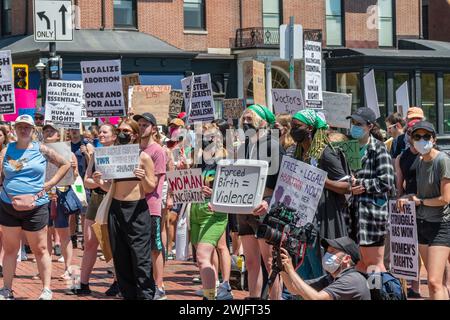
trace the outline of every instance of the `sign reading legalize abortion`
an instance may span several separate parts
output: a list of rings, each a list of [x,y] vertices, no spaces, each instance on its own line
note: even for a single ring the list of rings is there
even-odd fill
[[[390,222],[390,255],[391,267],[390,271],[396,276],[408,280],[419,280],[418,255],[418,244],[415,206],[415,202],[408,202],[404,208],[404,212],[400,212],[397,207],[395,199],[389,202],[389,210],[390,214],[389,218]]]
[[[358,170],[362,167],[360,154],[359,151],[360,145],[359,147],[359,142],[356,140],[351,140],[349,141],[338,142],[334,142],[331,144],[335,147],[337,147],[341,148],[344,153],[349,164],[351,169],[354,170]]]
[[[82,78],[84,86],[84,94],[86,102],[87,117],[104,117],[125,116],[125,109],[122,89],[121,62],[120,60],[108,60],[104,61],[81,61]]]
[[[260,204],[263,196],[268,169],[268,162],[257,160],[238,160],[234,162],[230,160],[220,160],[218,163],[214,182],[213,193],[211,203],[214,211],[221,212],[234,213],[251,214],[254,208]]]
[[[12,71],[12,66],[11,51],[7,50],[8,51],[0,51],[0,114],[15,114],[15,106],[14,91]]]
[[[139,144],[132,144],[130,145],[123,145],[108,147],[97,148],[95,151],[95,164],[96,170],[102,173],[102,179],[118,179],[135,177],[134,170],[138,167],[139,161]]]
[[[317,208],[325,183],[327,173],[324,171],[308,164],[294,159],[287,156],[284,156],[282,161],[278,178],[274,193],[271,200],[270,208],[277,203],[282,203],[289,207],[297,209],[296,214],[296,226],[302,226],[313,221]]]
[[[169,185],[173,198],[175,204],[202,203],[204,202],[204,199],[202,189],[203,183],[202,185],[201,169],[187,169],[185,170],[177,170],[172,172],[168,172],[167,175]]]
[[[209,122],[214,120],[215,106],[212,94],[212,90],[210,74],[205,74],[188,77],[183,79],[181,81],[184,94],[185,109],[188,114],[188,122],[192,124],[197,121],[202,122]]]

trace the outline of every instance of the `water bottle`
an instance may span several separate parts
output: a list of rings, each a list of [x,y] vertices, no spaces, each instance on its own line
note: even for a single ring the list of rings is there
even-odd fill
[[[245,257],[243,255],[239,255],[237,259],[237,263],[236,263],[240,271],[241,272],[245,272]]]

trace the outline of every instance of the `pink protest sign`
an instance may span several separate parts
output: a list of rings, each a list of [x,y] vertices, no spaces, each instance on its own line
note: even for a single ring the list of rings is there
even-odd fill
[[[32,109],[36,108],[37,96],[37,90],[15,89],[15,97],[16,113],[14,114],[4,115],[4,121],[9,121],[7,122],[15,121],[19,114],[19,109]]]
[[[121,118],[119,117],[111,117],[107,118],[101,118],[102,123],[105,123],[108,118],[110,124],[114,125],[118,125],[118,122],[119,124]]]

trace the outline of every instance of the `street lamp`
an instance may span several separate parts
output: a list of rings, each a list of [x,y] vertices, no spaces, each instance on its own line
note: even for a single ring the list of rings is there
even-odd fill
[[[43,107],[45,105],[46,93],[46,79],[47,59],[40,59],[38,63],[35,66],[38,71],[39,71],[40,75],[41,95],[41,103]]]

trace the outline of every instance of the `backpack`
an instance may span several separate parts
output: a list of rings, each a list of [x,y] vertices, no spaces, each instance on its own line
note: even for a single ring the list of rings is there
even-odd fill
[[[400,280],[388,272],[384,272],[368,274],[363,272],[357,271],[365,277],[367,281],[370,291],[371,296],[371,300],[407,300],[406,295],[401,284]]]

